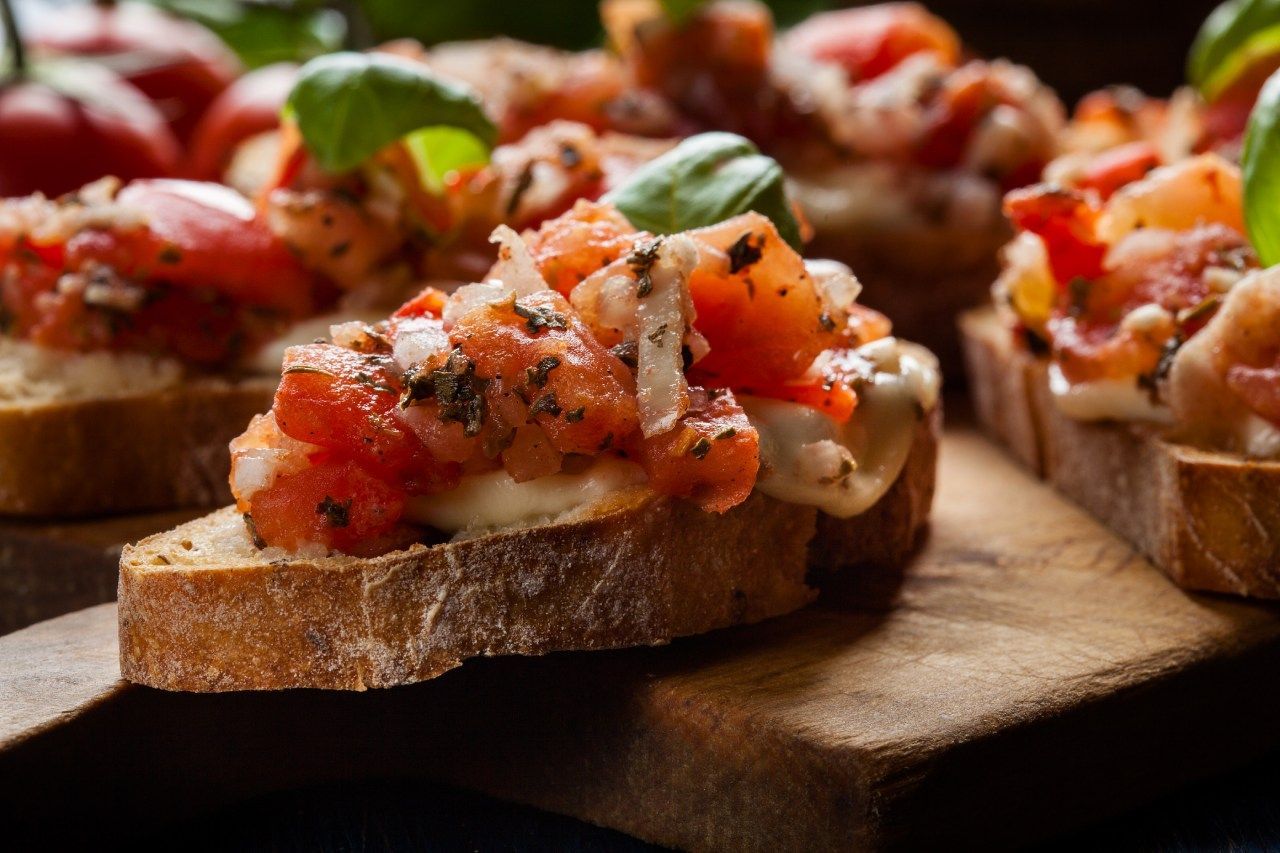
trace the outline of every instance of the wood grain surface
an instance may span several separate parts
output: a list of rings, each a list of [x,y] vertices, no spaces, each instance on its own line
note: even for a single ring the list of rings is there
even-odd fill
[[[0,635],[68,612],[115,599],[120,553],[124,544],[169,528],[203,514],[205,510],[181,510],[167,512],[78,521],[52,522],[0,520]]]
[[[411,776],[441,779],[579,817],[666,845],[696,849],[807,850],[954,844],[1000,846],[1024,842],[1125,810],[1172,787],[1247,760],[1278,741],[1273,712],[1280,697],[1280,611],[1272,607],[1181,592],[1096,523],[967,429],[946,438],[931,540],[905,575],[861,574],[799,614],[651,650],[479,661],[420,686],[365,693],[173,694],[122,685],[115,680],[114,607],[105,604],[0,638],[0,802],[15,833],[156,831],[167,821],[256,793],[349,778]]]

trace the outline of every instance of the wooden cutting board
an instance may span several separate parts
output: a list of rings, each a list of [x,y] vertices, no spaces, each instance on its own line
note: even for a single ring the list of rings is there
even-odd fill
[[[905,575],[859,573],[807,611],[764,624],[681,641],[666,648],[473,662],[429,684],[363,694],[287,693],[202,696],[162,693],[117,682],[114,606],[85,610],[0,638],[0,806],[7,826],[76,831],[160,829],[166,819],[272,789],[356,777],[432,776],[607,825],[665,845],[703,849],[801,850],[1020,843],[1124,810],[1179,784],[1246,760],[1279,741],[1280,609],[1180,592],[1097,523],[1029,477],[979,437],[960,429],[946,438],[935,521],[929,543]]]

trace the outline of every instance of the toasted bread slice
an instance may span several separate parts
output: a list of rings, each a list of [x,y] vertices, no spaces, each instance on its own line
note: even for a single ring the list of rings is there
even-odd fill
[[[1168,442],[1150,428],[1135,424],[1079,422],[1060,413],[1051,398],[1044,364],[1016,349],[992,310],[982,310],[963,316],[961,325],[977,413],[985,428],[1034,470],[1141,550],[1179,585],[1185,588],[1267,598],[1280,597],[1280,462],[1257,461]]]
[[[25,517],[64,518],[187,507],[216,506],[231,500],[226,475],[230,463],[228,445],[252,416],[270,408],[277,378],[257,377],[238,380],[200,378],[163,390],[147,390],[85,398],[18,399],[0,403],[0,514]]]
[[[546,524],[431,546],[419,545],[380,557],[273,558],[272,552],[254,549],[234,508],[227,508],[126,548],[121,561],[119,592],[121,670],[129,680],[165,689],[203,691],[305,687],[362,690],[430,679],[472,657],[661,644],[677,637],[765,619],[801,608],[817,594],[805,581],[811,555],[825,567],[899,560],[916,544],[925,524],[933,490],[938,421],[936,414],[918,425],[911,458],[889,491],[871,511],[848,521],[818,524],[816,509],[781,503],[758,493],[723,516],[704,512],[689,502],[660,497],[643,487],[630,488]]]

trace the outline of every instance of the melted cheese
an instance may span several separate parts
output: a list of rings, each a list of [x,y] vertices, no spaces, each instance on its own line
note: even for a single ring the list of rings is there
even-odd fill
[[[738,398],[760,434],[762,460],[769,473],[756,485],[762,492],[785,502],[813,506],[842,519],[864,512],[881,498],[901,472],[911,448],[915,423],[938,403],[940,380],[936,360],[926,349],[890,338],[869,344],[858,350],[874,372],[860,391],[860,401],[854,417],[845,425],[806,405],[744,396]],[[454,489],[445,493],[411,498],[405,510],[406,521],[427,525],[459,537],[546,522],[596,502],[617,490],[646,482],[643,470],[632,462],[605,457],[580,474],[560,473],[517,484],[504,470],[468,476]],[[854,469],[838,479],[814,476],[832,458],[850,458]]]
[[[1073,384],[1063,376],[1058,365],[1054,364],[1049,367],[1049,388],[1056,407],[1064,414],[1076,420],[1089,421],[1117,420],[1122,421],[1143,421],[1165,424],[1173,423],[1173,416],[1168,408],[1153,401],[1150,394],[1138,385],[1136,378],[1098,380]]]
[[[468,534],[546,522],[573,510],[596,502],[611,493],[646,480],[643,470],[637,464],[614,458],[601,458],[585,471],[578,474],[558,473],[517,484],[504,470],[466,476],[455,489],[443,493],[411,498],[405,510],[405,520],[433,527],[451,534]]]
[[[915,425],[926,412],[937,405],[940,381],[936,360],[926,349],[885,338],[859,350],[877,369],[868,382],[859,389],[859,404],[853,418],[843,425],[812,407],[794,403],[743,396],[738,398],[761,436],[761,456],[767,471],[756,486],[761,492],[784,502],[814,506],[833,516],[846,519],[866,511],[882,497],[902,471],[911,448]],[[841,477],[815,476],[814,457],[830,457],[832,443],[847,449],[855,467]]]

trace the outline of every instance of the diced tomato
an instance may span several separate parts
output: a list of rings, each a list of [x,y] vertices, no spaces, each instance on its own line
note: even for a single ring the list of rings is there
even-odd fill
[[[1106,150],[1095,157],[1088,165],[1078,182],[1080,188],[1096,190],[1104,201],[1121,187],[1140,179],[1162,162],[1160,156],[1151,142],[1137,141]]]
[[[892,323],[885,314],[855,302],[851,307],[848,321],[842,333],[841,346],[853,348],[889,336],[892,332]]]
[[[784,242],[770,220],[756,213],[748,213],[690,234],[706,248],[701,262],[690,278],[690,290],[697,314],[695,325],[710,343],[710,352],[697,366],[718,387],[781,383],[803,374],[820,352],[838,344],[841,332],[825,314],[822,301],[801,257]]]
[[[701,388],[692,388],[690,410],[671,431],[639,441],[637,459],[647,472],[652,488],[660,493],[691,498],[704,510],[723,513],[745,500],[754,487],[759,466],[759,436],[730,391],[712,394]]]
[[[435,460],[410,428],[396,415],[401,383],[389,356],[359,353],[333,344],[313,344],[288,348],[285,354],[282,380],[275,397],[274,412],[280,430],[294,439],[315,444],[358,461],[364,468],[396,481],[411,493],[430,493],[454,487],[461,473],[457,464]]]
[[[292,550],[313,543],[356,556],[370,556],[383,553],[399,528],[406,497],[404,492],[368,472],[352,460],[328,460],[319,462],[296,473],[281,476],[270,486],[254,494],[251,503],[252,529],[265,544]]]
[[[758,396],[798,403],[814,408],[842,423],[848,422],[857,406],[858,398],[854,389],[843,379],[829,377],[801,381],[797,381],[771,386],[754,386],[749,389],[741,389],[743,393],[749,393]]]
[[[1178,329],[1185,335],[1194,334],[1212,315],[1211,311],[1196,311],[1200,316],[1175,324],[1172,317],[1211,304],[1212,289],[1204,274],[1212,266],[1243,272],[1257,267],[1258,262],[1242,235],[1224,225],[1210,224],[1175,234],[1172,245],[1158,257],[1125,255],[1115,268],[1095,279],[1063,289],[1050,324],[1054,348],[1062,372],[1071,382],[1148,374],[1156,368],[1166,342]],[[1165,308],[1169,319],[1136,332],[1123,328],[1120,323],[1133,309],[1152,304]]]
[[[534,232],[525,235],[530,252],[550,287],[566,296],[585,278],[627,254],[638,240],[648,237],[647,233],[638,231],[611,205],[579,200],[569,212],[544,223]]]
[[[859,8],[846,9],[813,15],[791,30],[786,37],[786,46],[814,59],[840,65],[854,82],[872,79],[892,69],[909,56],[926,52],[934,54],[944,66],[954,66],[960,55],[960,43],[957,35],[946,23],[915,3],[888,3]]]
[[[396,310],[392,317],[401,318],[406,318],[427,316],[438,317],[442,315],[447,295],[433,287],[427,287]]]
[[[215,184],[172,180],[149,180],[130,183],[116,196],[119,204],[144,214],[147,227],[122,231],[86,230],[72,237],[67,246],[67,264],[75,269],[93,261],[105,263],[123,276],[136,281],[162,281],[181,288],[208,288],[244,304],[266,307],[297,318],[314,311],[313,276],[305,270],[244,197],[227,187]]]
[[[620,441],[638,428],[634,381],[627,367],[591,335],[563,296],[548,290],[527,295],[511,302],[468,313],[450,332],[450,338],[474,364],[476,376],[499,383],[503,394],[515,394],[528,405],[528,419],[539,425],[559,452],[594,454],[615,441]]]
[[[1101,275],[1107,247],[1096,238],[1095,227],[1100,211],[1096,204],[1079,192],[1041,185],[1009,193],[1004,200],[1004,209],[1016,228],[1037,234],[1044,240],[1055,279],[1062,286],[1078,277],[1092,279]]]

